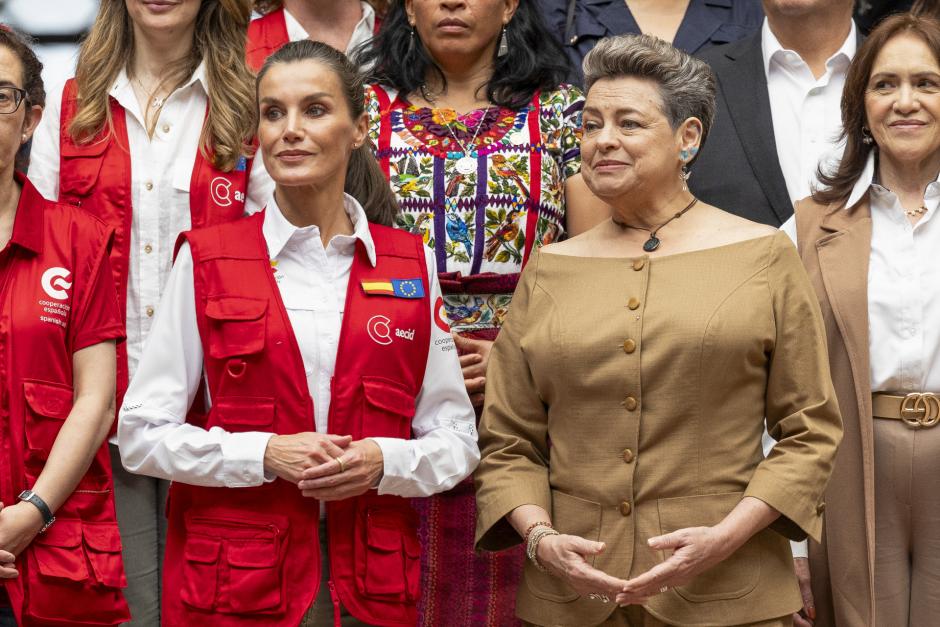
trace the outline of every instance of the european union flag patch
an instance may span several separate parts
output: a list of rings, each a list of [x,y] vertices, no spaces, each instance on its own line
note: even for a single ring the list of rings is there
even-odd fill
[[[423,282],[419,277],[412,279],[395,279],[372,281],[362,281],[361,285],[364,292],[370,295],[380,295],[391,296],[396,298],[413,299],[423,298],[425,293]]]
[[[247,166],[247,158],[244,156],[239,156],[235,166],[235,171],[242,172],[246,170]]]

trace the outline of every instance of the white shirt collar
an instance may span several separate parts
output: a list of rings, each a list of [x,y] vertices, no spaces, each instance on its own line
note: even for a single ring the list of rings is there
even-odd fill
[[[273,259],[277,257],[292,238],[320,238],[320,231],[317,225],[298,227],[289,222],[283,214],[272,194],[266,208],[262,229],[268,248],[269,257]],[[364,210],[357,200],[348,194],[344,194],[344,208],[353,225],[353,233],[349,235],[335,235],[329,243],[338,247],[347,247],[350,255],[354,252],[355,240],[360,240],[365,247],[371,266],[376,267],[376,252],[368,224],[368,220]]]
[[[770,29],[766,16],[762,25],[761,42],[765,74],[769,76],[771,69],[771,62],[775,59],[784,59],[791,54],[802,63],[802,58],[794,51],[785,49]],[[832,69],[836,64],[843,63],[845,69],[854,57],[857,49],[857,33],[856,26],[853,19],[848,35],[840,48],[826,62],[827,69]]]
[[[354,29],[345,53],[351,53],[356,47],[372,38],[374,31],[376,16],[373,7],[367,2],[360,0],[360,4],[362,9],[362,17]],[[289,11],[285,8],[283,12],[284,14],[287,33],[289,41],[297,41],[309,38],[309,34]]]
[[[870,189],[874,198],[885,202],[878,202],[879,205],[894,206],[896,199],[895,193],[891,191],[876,182],[876,160],[874,149],[869,155],[866,164],[853,187],[845,207],[850,208],[860,201],[865,194]],[[930,198],[934,201],[925,203],[929,210],[937,204],[937,200],[940,196],[940,176],[938,180],[930,183],[925,191],[925,199]]]

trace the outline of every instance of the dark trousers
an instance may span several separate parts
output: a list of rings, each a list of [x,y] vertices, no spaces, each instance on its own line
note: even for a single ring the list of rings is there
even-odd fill
[[[12,608],[8,607],[0,607],[0,627],[17,627],[17,625]]]

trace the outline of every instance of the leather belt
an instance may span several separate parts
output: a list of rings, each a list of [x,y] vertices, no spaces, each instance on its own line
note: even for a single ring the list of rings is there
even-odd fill
[[[932,393],[911,393],[904,396],[879,393],[872,395],[873,416],[879,418],[900,420],[912,429],[927,428],[932,427],[940,423],[940,395]]]

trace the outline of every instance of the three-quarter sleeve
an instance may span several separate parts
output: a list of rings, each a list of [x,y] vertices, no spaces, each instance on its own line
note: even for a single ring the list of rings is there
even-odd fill
[[[477,509],[476,545],[479,549],[500,550],[518,543],[522,540],[504,518],[519,505],[535,504],[551,512],[551,501],[548,471],[547,411],[536,387],[526,353],[523,332],[531,324],[537,324],[538,316],[529,310],[536,287],[539,255],[535,255],[522,273],[509,313],[491,352],[487,373],[485,406],[480,425],[480,439],[482,459],[475,476]]]
[[[579,88],[569,85],[563,85],[557,90],[544,95],[542,102],[543,114],[540,120],[545,138],[546,149],[556,160],[563,180],[580,173],[581,168],[581,153],[580,148],[582,133],[582,112],[584,104],[584,94]]]
[[[776,236],[771,260],[768,267],[769,286],[776,336],[770,359],[766,395],[766,416],[768,432],[778,441],[767,458],[759,464],[748,485],[746,495],[758,498],[782,513],[772,527],[790,539],[801,540],[807,536],[820,541],[824,505],[822,499],[842,435],[842,423],[830,375],[824,327],[816,298],[796,251],[786,235],[781,233]]]

